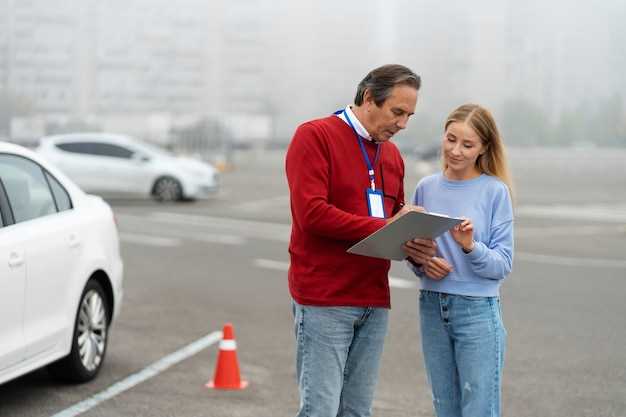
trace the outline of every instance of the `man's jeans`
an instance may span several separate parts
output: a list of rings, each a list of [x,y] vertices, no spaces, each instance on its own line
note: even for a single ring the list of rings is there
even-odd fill
[[[499,297],[473,297],[447,294],[421,290],[419,297],[419,308],[421,327],[422,346],[428,379],[432,389],[434,407],[437,417],[500,417],[501,380],[505,346],[506,333],[502,320]]]
[[[371,415],[371,406],[375,388],[378,378],[379,362],[387,329],[388,309],[383,308],[335,307],[317,307],[300,305],[293,302],[294,321],[297,345],[297,374],[300,396],[300,408],[297,417],[366,417]]]

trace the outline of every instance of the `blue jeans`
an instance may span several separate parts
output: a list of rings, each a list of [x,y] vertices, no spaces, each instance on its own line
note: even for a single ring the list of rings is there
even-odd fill
[[[300,395],[300,407],[297,417],[364,417],[371,416],[371,407],[375,388],[378,378],[379,363],[387,330],[388,316],[388,308],[336,307],[319,307],[300,305],[293,302],[294,321],[297,345],[297,376]]]
[[[500,417],[501,399],[501,381],[505,349],[506,333],[502,320],[499,297],[474,297],[448,294],[421,290],[419,297],[419,304],[422,345],[427,376],[432,389],[434,409],[438,417]]]

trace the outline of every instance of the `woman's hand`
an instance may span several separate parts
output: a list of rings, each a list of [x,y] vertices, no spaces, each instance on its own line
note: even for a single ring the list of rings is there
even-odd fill
[[[452,267],[445,259],[437,257],[431,257],[423,266],[424,271],[427,277],[436,280],[440,280],[446,277],[453,269]]]
[[[473,224],[471,220],[472,219],[464,218],[463,222],[456,226],[451,229],[450,230],[451,235],[455,241],[459,244],[464,251],[468,253],[472,251],[474,247],[473,232]]]
[[[414,263],[423,265],[427,263],[436,253],[436,242],[431,239],[424,239],[417,238],[406,242],[404,246],[404,250],[407,255]]]

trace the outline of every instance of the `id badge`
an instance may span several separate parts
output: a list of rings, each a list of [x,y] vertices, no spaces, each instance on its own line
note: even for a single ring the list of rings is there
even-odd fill
[[[369,187],[366,191],[366,198],[368,206],[369,215],[373,217],[382,218],[386,218],[385,214],[383,202],[384,198],[382,192],[377,190],[373,190]]]

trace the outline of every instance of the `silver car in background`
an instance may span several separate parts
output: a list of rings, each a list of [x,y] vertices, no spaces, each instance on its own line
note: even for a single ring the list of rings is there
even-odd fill
[[[103,133],[77,133],[43,137],[37,151],[54,164],[84,190],[91,193],[137,195],[152,197],[158,201],[172,201],[204,199],[216,194],[219,189],[219,173],[212,165],[192,158],[178,157],[158,147],[141,142],[129,136]]]

